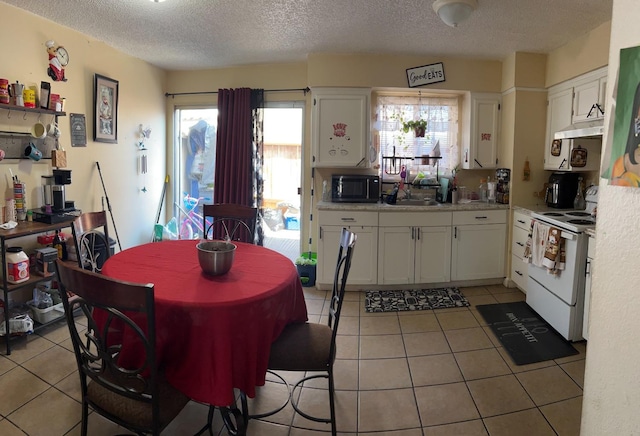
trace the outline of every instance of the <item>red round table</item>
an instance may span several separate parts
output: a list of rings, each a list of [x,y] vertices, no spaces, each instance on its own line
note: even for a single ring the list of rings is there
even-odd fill
[[[227,274],[219,276],[206,276],[200,269],[195,240],[180,240],[145,244],[122,251],[108,259],[101,270],[104,275],[122,280],[155,284],[157,362],[166,374],[168,381],[191,399],[218,406],[226,406],[234,403],[233,388],[238,388],[251,397],[255,397],[255,387],[264,385],[271,343],[279,336],[286,324],[307,321],[307,314],[302,287],[294,265],[289,259],[267,248],[238,242],[233,266]]]

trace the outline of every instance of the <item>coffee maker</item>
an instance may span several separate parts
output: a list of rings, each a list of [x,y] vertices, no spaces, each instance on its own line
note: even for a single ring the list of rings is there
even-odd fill
[[[511,170],[506,168],[498,168],[496,171],[496,178],[497,182],[496,191],[496,202],[503,204],[509,204],[509,190],[510,174]]]
[[[75,210],[74,206],[74,202],[66,200],[65,191],[65,185],[69,185],[71,182],[71,170],[53,170],[53,175],[42,176],[43,190],[43,203],[42,210],[46,213],[59,212],[63,212]]]

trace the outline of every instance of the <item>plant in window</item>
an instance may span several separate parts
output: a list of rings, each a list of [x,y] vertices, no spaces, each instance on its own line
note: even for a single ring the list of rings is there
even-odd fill
[[[407,134],[410,130],[414,130],[415,137],[425,137],[426,130],[427,126],[427,121],[422,119],[418,120],[414,120],[408,121],[402,123],[402,131]]]

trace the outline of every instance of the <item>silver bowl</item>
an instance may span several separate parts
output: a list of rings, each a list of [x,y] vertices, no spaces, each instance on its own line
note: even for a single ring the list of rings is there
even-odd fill
[[[215,276],[227,273],[231,268],[234,258],[235,251],[237,247],[231,243],[223,241],[202,241],[196,245],[198,252],[198,258],[200,266],[204,273]]]

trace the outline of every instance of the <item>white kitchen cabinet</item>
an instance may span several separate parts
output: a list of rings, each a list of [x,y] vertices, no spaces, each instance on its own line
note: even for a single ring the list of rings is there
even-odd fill
[[[514,211],[513,218],[511,252],[511,267],[510,278],[516,285],[520,289],[525,293],[527,289],[528,273],[528,262],[524,257],[524,253],[530,228],[531,218],[529,214],[523,211]]]
[[[556,170],[566,168],[569,156],[569,150],[572,140],[568,139],[559,140],[554,145],[554,134],[570,125],[572,121],[573,87],[556,92],[550,92],[548,96],[547,117],[547,125],[545,151],[544,170]]]
[[[382,285],[393,284],[420,284],[450,282],[451,242],[451,232],[452,212],[381,212],[379,218],[379,241],[378,284]]]
[[[505,277],[506,232],[507,210],[478,210],[453,212],[452,258],[451,263],[451,281],[501,278]]]
[[[584,304],[583,327],[582,335],[585,340],[588,340],[589,321],[592,278],[594,271],[595,261],[595,244],[596,242],[595,237],[589,237],[588,248],[586,271]]]
[[[377,281],[376,271],[378,255],[378,213],[362,211],[319,211],[318,215],[319,229],[318,252],[318,260],[316,276],[316,281],[319,287],[329,288],[333,283],[339,247],[339,243],[342,229],[346,228],[357,234],[357,239],[347,283],[351,285],[375,285]]]
[[[470,93],[463,99],[463,113],[462,168],[467,169],[491,169],[498,167],[497,156],[499,139],[501,95],[496,93]]]
[[[604,118],[606,88],[607,80],[607,67],[584,75],[573,85],[573,112],[572,121],[573,123]],[[596,106],[597,104],[601,110]]]
[[[371,90],[367,88],[313,88],[312,93],[312,147],[313,151],[312,166],[319,167],[348,167],[367,168],[375,157],[370,151],[370,98]]]

